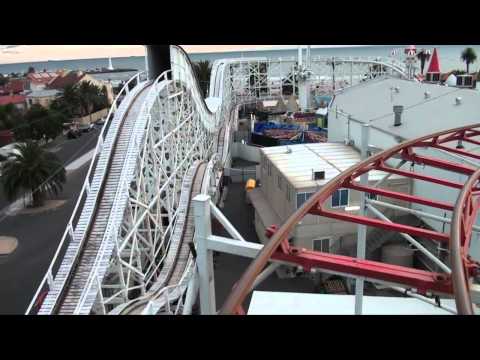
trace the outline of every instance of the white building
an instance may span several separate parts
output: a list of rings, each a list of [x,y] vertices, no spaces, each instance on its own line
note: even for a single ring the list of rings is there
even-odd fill
[[[260,240],[265,243],[267,239],[265,235],[265,229],[274,224],[281,225],[307,200],[326,183],[345,170],[360,161],[360,154],[352,147],[339,143],[335,144],[327,143],[314,143],[264,148],[260,149],[260,165],[257,169],[257,179],[260,179],[260,186],[248,193],[255,210],[255,227]],[[354,240],[357,229],[355,224],[343,222],[334,219],[311,215],[306,215],[291,234],[292,245],[327,252],[335,252],[346,247],[354,247]],[[332,197],[325,202],[325,208],[357,214],[359,209],[360,193],[356,191],[347,189],[340,189],[335,192]],[[381,188],[410,193],[411,180],[392,175]],[[372,171],[369,177],[369,182],[373,184],[385,176],[384,172]],[[395,203],[405,205],[400,200]]]
[[[33,105],[37,104],[42,106],[48,108],[53,101],[61,94],[61,91],[54,89],[46,89],[42,90],[34,90],[30,92],[26,95],[27,107],[28,109]]]
[[[360,144],[361,123],[370,123],[370,139],[369,144],[382,149],[387,149],[405,140],[414,138],[440,131],[471,124],[480,123],[480,92],[469,89],[462,89],[431,84],[422,84],[416,82],[390,78],[371,81],[346,89],[337,95],[333,101],[328,123],[329,137],[329,142]],[[414,180],[412,190],[414,195],[449,202],[454,204],[460,191],[458,190],[418,180]],[[466,176],[439,169],[428,167],[420,169],[416,166],[415,171],[453,181],[462,182],[466,181]],[[412,208],[443,216],[451,216],[450,212],[417,204],[411,204]],[[460,161],[436,150],[430,149],[426,151],[417,150],[420,155],[431,155],[447,160]],[[449,226],[438,221],[423,219],[427,224],[438,231],[450,232]],[[400,126],[394,126],[394,115],[393,108],[396,104],[404,107]],[[473,257],[480,260],[480,250],[479,241],[472,241],[471,253]],[[467,150],[472,148],[467,143],[463,144]]]

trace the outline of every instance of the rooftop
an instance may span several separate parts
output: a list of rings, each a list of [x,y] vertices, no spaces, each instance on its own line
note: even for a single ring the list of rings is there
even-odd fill
[[[29,98],[49,97],[56,96],[62,92],[56,89],[46,89],[44,90],[38,90],[32,91],[26,96]]]
[[[480,92],[476,90],[421,83],[406,80],[390,78],[370,81],[366,83],[346,89],[335,97],[332,107],[340,110],[363,122],[369,122],[374,126],[391,133],[409,139],[439,131],[480,122]],[[402,116],[402,125],[397,127],[393,126],[394,118],[393,105],[404,105],[404,110]],[[456,97],[462,97],[461,105],[456,105]],[[425,92],[429,92],[429,98],[425,98]],[[397,87],[399,92],[391,90]],[[332,125],[336,117],[332,116]]]
[[[0,86],[0,95],[8,95],[11,93],[16,94],[22,92],[26,87],[26,81],[23,79],[13,79],[9,81],[9,82],[2,86]]]
[[[283,292],[254,291],[250,305],[248,309],[248,315],[354,315],[355,303],[355,295],[338,295]],[[363,315],[451,315],[451,313],[443,309],[414,298],[400,297],[363,296]],[[441,304],[450,308],[455,309],[455,301],[452,299],[441,299]]]
[[[30,73],[26,76],[31,82],[39,84],[47,84],[58,76],[59,74],[55,72],[37,72],[35,73]]]
[[[440,72],[440,68],[437,50],[435,47],[432,55],[427,73],[438,73]]]
[[[52,89],[62,89],[69,85],[74,85],[78,83],[86,74],[80,71],[69,71],[68,73],[60,75],[50,82],[48,86]]]
[[[358,163],[361,159],[360,155],[353,147],[338,143],[312,143],[310,144],[303,144],[262,148],[261,150],[266,156],[296,189],[322,186],[345,170]],[[371,171],[369,174],[369,180],[380,180],[386,173],[378,171]],[[325,171],[325,180],[313,180],[312,171]]]
[[[20,104],[25,102],[26,97],[23,95],[14,95],[10,96],[0,96],[0,105],[16,104]]]

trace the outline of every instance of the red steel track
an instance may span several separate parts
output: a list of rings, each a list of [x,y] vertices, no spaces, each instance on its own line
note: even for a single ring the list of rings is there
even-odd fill
[[[421,156],[414,150],[432,148],[474,160],[480,160],[480,154],[463,149],[463,141],[480,147],[480,141],[472,138],[480,135],[480,123],[440,132],[404,142],[374,155],[343,172],[326,184],[297,210],[272,236],[235,286],[221,309],[220,314],[233,314],[241,312],[242,305],[256,278],[270,260],[280,260],[301,266],[307,271],[313,268],[318,268],[371,279],[399,284],[416,289],[420,293],[434,293],[453,294],[456,302],[458,314],[474,314],[469,292],[469,283],[471,278],[479,273],[480,264],[472,260],[468,255],[470,240],[480,202],[480,171],[476,167],[431,156]],[[288,235],[307,213],[383,229],[448,243],[452,270],[451,274],[433,272],[349,257],[290,247],[288,243]],[[385,197],[424,205],[438,209],[453,211],[450,234],[343,212],[333,211],[325,209],[323,204],[339,188],[346,188]],[[374,187],[362,185],[355,181],[360,175],[373,170],[377,170],[461,190],[455,204],[445,202]],[[470,176],[465,184],[436,177],[389,167],[386,161],[393,158],[399,159],[418,165],[424,165],[449,171],[455,173]],[[446,145],[455,141],[453,146]]]

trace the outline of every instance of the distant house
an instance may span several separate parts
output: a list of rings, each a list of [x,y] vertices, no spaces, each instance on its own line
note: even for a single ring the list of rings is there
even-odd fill
[[[71,71],[59,74],[57,77],[48,83],[47,88],[61,90],[68,86],[72,86],[77,84],[83,81],[90,80],[87,77],[88,75],[80,71]]]
[[[9,81],[9,82],[2,86],[0,86],[0,97],[3,96],[7,96],[20,94],[28,88],[28,84],[27,80],[23,79],[14,79]]]
[[[106,87],[108,100],[110,104],[113,102],[113,89],[111,84],[98,80],[91,76],[81,71],[71,71],[64,73],[60,74],[52,81],[47,85],[48,90],[49,89],[63,90],[66,86],[79,84],[83,82],[89,82],[94,85],[100,88]]]
[[[9,104],[13,104],[16,107],[21,110],[25,110],[26,106],[26,96],[24,95],[10,95],[6,96],[0,96],[0,106],[4,106]]]
[[[36,90],[32,91],[26,96],[26,100],[27,108],[29,108],[33,105],[37,104],[42,106],[48,108],[53,101],[61,94],[61,91],[54,89],[45,89],[43,90]]]
[[[49,72],[45,71],[43,72],[29,73],[27,76],[27,80],[29,83],[29,89],[33,91],[45,89],[49,83],[51,83],[54,79],[58,77],[59,74],[55,72]]]

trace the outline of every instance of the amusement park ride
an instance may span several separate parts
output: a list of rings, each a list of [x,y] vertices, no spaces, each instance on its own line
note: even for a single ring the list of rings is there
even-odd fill
[[[285,85],[298,87],[300,108],[310,108],[309,90],[314,83],[326,81],[334,93],[339,91],[337,80],[344,80],[343,86],[352,86],[365,80],[365,74],[372,78],[385,75],[414,80],[413,62],[406,64],[391,58],[313,58],[309,46],[304,60],[302,47],[296,60],[251,58],[217,60],[213,65],[208,99],[204,100],[189,58],[179,46],[147,46],[147,72],[138,74],[126,83],[110,110],[76,206],[56,253],[26,313],[31,314],[190,314],[199,293],[201,314],[241,314],[246,296],[281,264],[299,266],[307,272],[328,272],[356,279],[356,314],[362,314],[363,281],[399,287],[407,294],[442,307],[438,295],[455,297],[456,308],[448,311],[460,314],[474,314],[474,304],[480,303],[478,285],[474,284],[480,266],[468,254],[479,206],[480,155],[459,146],[463,143],[480,145],[480,124],[444,131],[408,141],[370,156],[368,124],[362,130],[362,161],[336,177],[308,200],[284,223],[272,228],[270,240],[265,246],[245,240],[216,206],[221,196],[223,169],[230,167],[233,135],[237,125],[239,107],[254,100],[271,98],[277,93],[271,78],[281,78],[280,93]],[[288,234],[308,213],[358,224],[357,258],[291,247],[288,242]],[[365,260],[366,227],[373,227],[400,233],[407,241],[437,264],[441,272],[433,272]],[[216,305],[213,271],[213,251],[229,253],[254,259],[221,307]],[[381,185],[392,174],[460,190],[457,203],[447,203],[383,189]],[[379,209],[389,206],[451,224],[450,234],[392,222]],[[322,205],[338,188],[348,188],[362,193],[360,214],[356,215],[332,211]],[[418,164],[469,176],[465,184],[401,169],[404,164]],[[453,212],[450,219],[372,199],[368,194],[420,204]],[[450,264],[444,263],[420,244],[414,237],[432,239],[446,244],[450,253]],[[420,149],[435,148],[452,155],[456,161],[422,155]],[[379,169],[388,175],[374,186],[368,186],[368,172]],[[231,238],[212,235],[211,217],[221,223]]]

